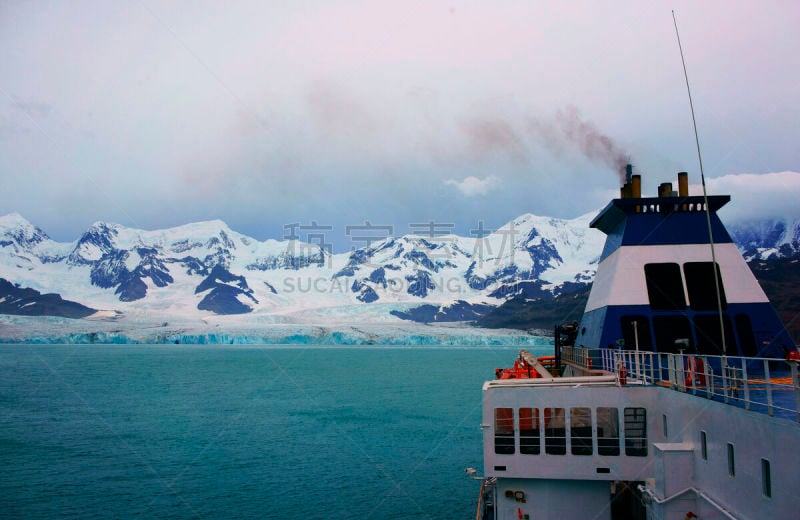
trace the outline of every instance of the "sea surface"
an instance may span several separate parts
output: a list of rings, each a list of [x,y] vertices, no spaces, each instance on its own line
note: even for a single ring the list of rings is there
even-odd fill
[[[465,476],[467,466],[482,470],[481,437],[481,385],[499,367],[512,365],[517,347],[352,347],[63,345],[59,346],[3,345],[0,349],[0,518],[241,518],[314,519],[352,518],[397,519],[473,519],[479,483]]]

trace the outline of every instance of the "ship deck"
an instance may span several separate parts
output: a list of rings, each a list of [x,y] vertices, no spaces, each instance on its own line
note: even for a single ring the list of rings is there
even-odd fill
[[[584,518],[586,511],[596,511],[596,518],[631,518],[629,510],[613,512],[620,503],[646,505],[647,514],[655,518],[682,518],[687,511],[697,511],[701,518],[773,518],[798,509],[796,461],[785,455],[784,447],[795,445],[800,434],[800,381],[797,361],[793,360],[562,347],[551,374],[514,374],[515,378],[491,380],[483,385],[484,479],[478,511],[479,518],[525,517],[534,508],[541,517]],[[551,500],[553,496],[573,497],[569,503]]]
[[[583,371],[589,375],[579,378],[567,377],[565,382],[553,384],[609,384],[610,379],[617,385],[621,384],[620,371],[625,367],[624,385],[628,386],[653,385],[697,396],[770,416],[800,422],[800,377],[798,373],[798,361],[769,358],[753,358],[662,353],[604,349],[591,349],[580,347],[564,347],[562,354],[564,363]],[[549,384],[544,381],[535,384]]]

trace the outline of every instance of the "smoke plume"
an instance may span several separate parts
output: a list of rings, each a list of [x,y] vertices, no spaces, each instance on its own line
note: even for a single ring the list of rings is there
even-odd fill
[[[500,118],[481,117],[483,118],[473,118],[461,124],[461,129],[468,139],[468,147],[477,155],[482,156],[492,154],[506,155],[516,162],[526,162],[528,155],[523,141],[509,123]]]
[[[625,166],[631,162],[630,154],[625,151],[610,138],[598,129],[594,123],[584,120],[576,107],[568,105],[565,109],[559,109],[551,119],[530,118],[528,126],[533,137],[542,145],[552,151],[561,154],[570,151],[576,150],[589,160],[608,166],[619,175],[621,182],[625,182]]]

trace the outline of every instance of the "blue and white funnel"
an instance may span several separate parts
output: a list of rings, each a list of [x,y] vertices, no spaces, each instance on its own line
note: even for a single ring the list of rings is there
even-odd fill
[[[576,345],[610,347],[668,352],[684,351],[712,355],[723,355],[720,321],[705,203],[703,197],[688,195],[687,173],[679,173],[679,193],[673,192],[671,182],[660,185],[658,197],[642,198],[640,193],[641,179],[632,173],[629,165],[627,183],[621,190],[621,198],[612,200],[590,224],[608,235],[576,340]],[[717,211],[731,199],[728,195],[707,197],[716,260],[719,269],[720,297],[725,334],[726,354],[734,356],[783,357],[782,345],[793,345],[781,321],[717,215]]]

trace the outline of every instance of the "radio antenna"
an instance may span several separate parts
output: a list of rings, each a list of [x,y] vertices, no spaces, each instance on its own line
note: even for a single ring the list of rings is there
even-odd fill
[[[673,10],[672,15],[679,47],[690,106],[700,172],[706,216],[712,260],[717,305],[719,317],[721,344],[724,357],[727,352],[724,323],[722,310],[719,269],[716,260],[715,249],[712,231],[711,221],[702,159],[695,115],[686,65],[682,48],[675,12]]]

